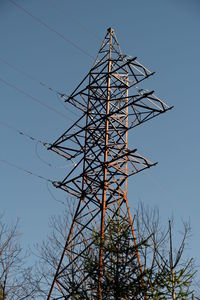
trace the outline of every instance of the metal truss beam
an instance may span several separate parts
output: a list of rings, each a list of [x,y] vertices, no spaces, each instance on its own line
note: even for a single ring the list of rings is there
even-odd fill
[[[104,279],[104,267],[106,263],[106,259],[102,245],[110,221],[119,218],[131,226],[135,245],[137,249],[136,239],[127,198],[127,181],[129,177],[155,165],[135,150],[128,149],[128,131],[133,128],[172,108],[167,105],[152,92],[138,88],[140,83],[154,74],[141,64],[136,58],[125,55],[121,52],[114,30],[109,28],[101,46],[96,59],[90,71],[70,96],[60,95],[67,103],[72,105],[83,115],[51,145],[50,149],[66,159],[75,161],[74,166],[62,181],[54,182],[54,186],[63,190],[78,199],[77,206],[69,233],[49,294],[48,299],[76,299],[74,295],[83,287],[87,291],[89,299],[106,299],[102,291],[102,283]],[[94,232],[101,236],[98,251],[98,282],[96,291],[91,289],[91,279],[85,268],[84,260],[87,255],[96,251]],[[139,266],[142,272],[142,265],[137,252]]]

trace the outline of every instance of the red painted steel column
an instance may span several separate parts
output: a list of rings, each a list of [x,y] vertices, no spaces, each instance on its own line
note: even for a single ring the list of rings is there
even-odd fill
[[[99,268],[98,289],[98,300],[102,300],[102,291],[103,271],[103,246],[105,231],[104,233],[105,225],[105,221],[106,201],[107,179],[107,171],[108,149],[109,129],[109,118],[108,118],[110,106],[110,81],[111,61],[112,40],[112,28],[109,28],[110,32],[109,51],[108,71],[107,88],[107,93],[106,114],[106,120],[105,143],[104,164],[104,174],[102,202],[101,213],[101,222],[100,241],[99,262]]]

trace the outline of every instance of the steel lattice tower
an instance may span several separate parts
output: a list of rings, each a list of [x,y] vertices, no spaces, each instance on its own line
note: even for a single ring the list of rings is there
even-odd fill
[[[151,92],[138,88],[138,84],[153,74],[133,57],[122,55],[114,30],[109,28],[91,70],[69,97],[62,95],[66,102],[72,105],[81,112],[81,117],[52,144],[50,149],[65,158],[75,160],[75,164],[62,182],[54,182],[54,185],[77,198],[77,206],[68,236],[49,294],[48,299],[77,299],[73,295],[72,281],[76,283],[77,289],[84,285],[87,289],[89,276],[84,269],[84,258],[88,251],[94,251],[92,234],[94,231],[99,233],[101,241],[98,252],[98,290],[96,299],[103,299],[101,285],[103,278],[103,267],[106,262],[103,249],[101,245],[109,222],[116,217],[124,219],[131,226],[135,243],[137,245],[127,197],[127,181],[129,177],[136,174],[145,169],[155,165],[139,154],[133,149],[128,148],[128,131],[133,128],[170,109],[167,105]],[[138,263],[142,269],[140,258],[138,253]]]

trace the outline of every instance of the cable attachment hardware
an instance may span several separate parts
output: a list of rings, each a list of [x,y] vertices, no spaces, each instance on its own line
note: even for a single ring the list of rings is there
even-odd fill
[[[54,187],[59,188],[62,184],[62,182],[58,181],[52,181],[52,183]]]
[[[47,150],[50,150],[52,146],[52,144],[48,143],[43,143],[44,147],[46,147]]]

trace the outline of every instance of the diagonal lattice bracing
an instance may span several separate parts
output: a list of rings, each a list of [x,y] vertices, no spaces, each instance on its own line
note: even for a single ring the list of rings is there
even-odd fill
[[[63,190],[77,198],[77,206],[69,233],[49,294],[48,299],[95,299],[107,299],[103,292],[102,287],[105,283],[105,268],[109,255],[104,251],[102,244],[110,227],[113,222],[121,223],[131,228],[133,235],[134,254],[138,259],[138,270],[142,271],[142,266],[140,260],[127,198],[127,181],[129,177],[155,165],[138,153],[136,149],[128,149],[128,131],[132,128],[170,109],[170,108],[151,91],[138,88],[139,84],[153,74],[133,57],[125,55],[121,52],[114,30],[109,28],[91,70],[70,96],[61,95],[65,102],[74,106],[81,114],[80,118],[51,145],[50,149],[66,159],[73,160],[74,166],[62,181],[54,182],[54,186]],[[92,271],[97,273],[97,283],[86,267],[86,259],[89,255],[95,258],[98,267]]]

